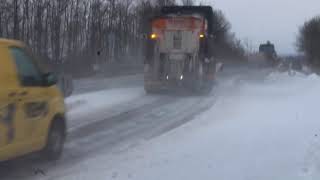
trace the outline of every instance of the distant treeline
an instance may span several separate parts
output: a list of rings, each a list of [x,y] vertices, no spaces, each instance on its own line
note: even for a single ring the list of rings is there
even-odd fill
[[[22,40],[30,46],[35,53],[52,64],[63,66],[70,70],[78,69],[82,71],[94,64],[110,62],[128,63],[143,62],[144,39],[141,37],[148,32],[148,23],[150,18],[163,6],[176,4],[175,0],[67,0],[0,0],[0,37]],[[216,56],[222,57],[227,56],[238,58],[242,58],[245,53],[241,44],[230,31],[230,24],[224,17],[221,11],[215,10],[215,29],[216,45],[215,50]],[[189,4],[193,4],[192,0],[187,0],[183,2]]]

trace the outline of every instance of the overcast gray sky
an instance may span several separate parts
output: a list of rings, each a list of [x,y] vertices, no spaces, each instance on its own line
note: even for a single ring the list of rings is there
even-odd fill
[[[242,40],[247,38],[252,41],[253,44],[256,48],[260,42],[264,42],[268,40],[272,41],[276,46],[279,54],[284,54],[295,53],[296,50],[294,45],[299,26],[303,24],[304,21],[316,15],[320,15],[320,0],[197,0],[211,5],[215,8],[221,9],[232,24],[232,30]]]

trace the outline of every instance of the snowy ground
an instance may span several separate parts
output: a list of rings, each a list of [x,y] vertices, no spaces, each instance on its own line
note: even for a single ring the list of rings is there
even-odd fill
[[[115,77],[109,78],[97,77],[74,80],[74,90],[73,94],[81,94],[85,93],[98,91],[108,89],[115,89],[122,88],[127,87],[125,88],[132,87],[143,87],[143,75],[139,74],[135,75],[134,75]]]
[[[291,77],[285,74],[272,74],[264,83],[254,84],[245,84],[239,87],[238,91],[221,98],[212,109],[197,117],[197,119],[169,133],[145,143],[138,147],[116,157],[105,156],[101,155],[77,166],[77,173],[61,177],[63,179],[80,178],[87,179],[91,178],[100,179],[168,179],[266,179],[318,179],[320,170],[316,165],[320,165],[320,151],[316,136],[320,131],[320,124],[317,105],[320,100],[320,78],[314,76],[306,77],[299,74],[295,77]]]
[[[46,165],[45,175],[29,176],[29,179],[62,179],[95,179],[99,180],[118,179],[148,180],[167,179],[208,179],[267,180],[274,179],[279,180],[288,179],[292,180],[309,179],[316,180],[320,178],[320,122],[318,116],[318,102],[320,102],[320,78],[314,75],[306,76],[298,73],[293,76],[286,74],[273,73],[264,80],[259,81],[250,74],[246,74],[240,78],[236,77],[221,78],[214,95],[206,98],[196,97],[145,96],[141,88],[122,89],[124,97],[120,97],[117,91],[109,90],[75,96],[66,101],[70,109],[69,114],[74,131],[66,147],[65,157],[55,165]],[[77,132],[77,121],[83,122],[88,118],[84,117],[87,111],[98,112],[93,124]],[[104,121],[99,123],[99,118],[108,118],[115,122],[106,125]],[[211,107],[204,112],[192,117],[199,108]],[[113,150],[106,141],[123,142],[118,144],[112,142]],[[110,98],[110,102],[102,101],[103,97]],[[180,117],[191,116],[192,121]],[[81,133],[100,131],[90,137],[91,133]],[[113,116],[109,113],[119,113],[119,116]],[[114,106],[111,104],[119,104],[112,107],[99,109],[102,107]],[[117,108],[126,113],[115,112]],[[87,153],[86,148],[95,153]],[[99,102],[96,107],[92,106],[95,102]],[[97,126],[102,126],[104,130],[100,130]],[[111,98],[116,96],[120,98]]]
[[[104,112],[108,109],[115,106],[140,98],[145,95],[143,88],[131,88],[113,89],[103,90],[75,95],[68,98],[65,101],[68,111],[67,117],[68,119],[68,123],[73,129],[78,128],[94,121],[94,117],[99,114],[103,117]],[[99,120],[100,116],[96,119]],[[81,122],[81,119],[85,120]],[[107,113],[110,115],[110,112]]]

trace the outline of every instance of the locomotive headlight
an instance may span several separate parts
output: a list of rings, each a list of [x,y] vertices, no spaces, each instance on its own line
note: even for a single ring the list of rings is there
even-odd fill
[[[182,74],[180,77],[180,80],[183,80],[184,76]]]
[[[204,34],[200,34],[199,37],[200,39],[201,37],[201,39],[205,37],[205,35]]]

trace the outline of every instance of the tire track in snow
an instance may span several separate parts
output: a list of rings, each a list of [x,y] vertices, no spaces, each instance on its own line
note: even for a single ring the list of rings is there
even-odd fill
[[[12,177],[24,179],[29,176],[31,180],[32,178],[42,176],[41,174],[34,175],[34,171],[37,169],[41,169],[45,174],[49,173],[60,166],[65,167],[63,168],[71,167],[75,164],[87,158],[89,158],[97,154],[104,153],[110,154],[125,150],[142,142],[151,139],[175,128],[193,119],[193,117],[208,108],[211,107],[214,102],[214,96],[206,97],[178,97],[162,96],[156,101],[128,111],[116,116],[101,120],[75,130],[70,135],[66,144],[65,153],[63,157],[60,161],[53,163],[46,163],[39,160],[38,162],[32,161],[18,162],[19,166],[11,170],[14,174],[8,173],[8,179],[12,179]],[[47,178],[46,175],[42,178]]]

